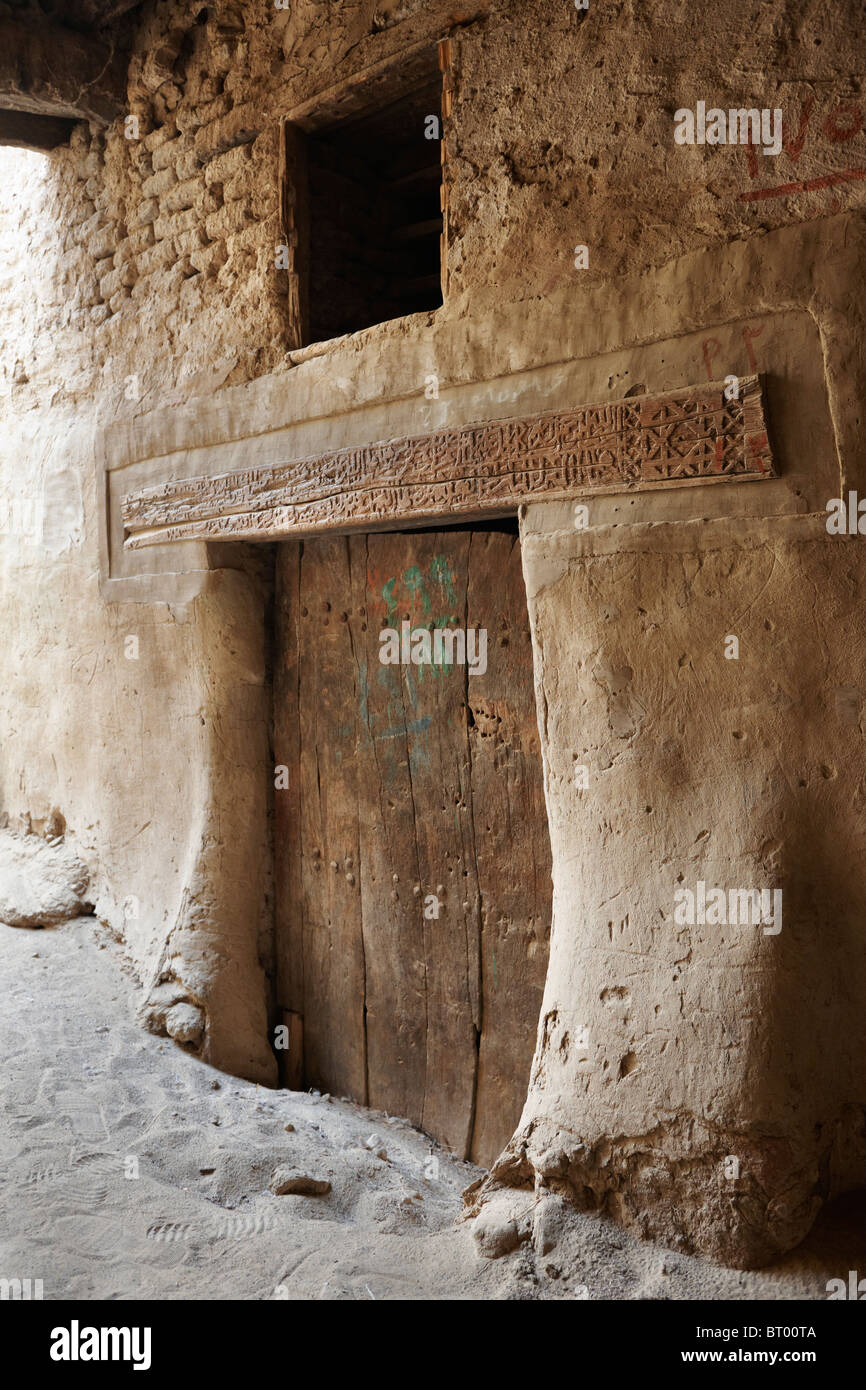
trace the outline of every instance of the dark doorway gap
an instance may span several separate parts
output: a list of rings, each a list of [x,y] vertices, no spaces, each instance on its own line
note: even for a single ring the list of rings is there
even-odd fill
[[[487,520],[448,524],[438,523],[433,523],[428,526],[421,526],[396,532],[393,534],[424,534],[429,532],[442,533],[474,532],[495,533],[501,533],[519,536],[519,523],[516,515],[505,515],[501,517]]]

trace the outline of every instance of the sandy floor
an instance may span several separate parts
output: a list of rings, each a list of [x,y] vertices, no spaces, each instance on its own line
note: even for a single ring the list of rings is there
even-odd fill
[[[564,1211],[553,1197],[546,1212],[533,1211],[537,1237],[504,1259],[483,1259],[461,1218],[461,1191],[480,1171],[454,1160],[405,1123],[333,1098],[266,1090],[219,1075],[170,1044],[142,1032],[132,1019],[136,991],[116,946],[93,919],[81,919],[55,932],[0,928],[1,1043],[4,1060],[0,1125],[0,1277],[43,1279],[45,1299],[537,1299],[826,1298],[826,1281],[866,1267],[866,1206],[859,1197],[830,1209],[806,1245],[774,1270],[755,1275],[727,1271],[638,1242],[605,1220]],[[332,1183],[328,1196],[275,1196],[267,1189],[272,1173],[283,1164]]]

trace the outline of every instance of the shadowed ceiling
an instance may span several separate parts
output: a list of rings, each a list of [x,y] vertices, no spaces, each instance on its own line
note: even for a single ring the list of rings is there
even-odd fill
[[[108,123],[123,111],[129,47],[135,12],[142,0],[40,0],[6,0],[0,8],[0,144],[48,150],[68,140],[73,125],[80,120]]]

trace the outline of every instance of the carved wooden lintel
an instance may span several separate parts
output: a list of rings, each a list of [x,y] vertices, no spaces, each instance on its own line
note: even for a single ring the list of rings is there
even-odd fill
[[[233,538],[262,540],[309,535],[324,531],[373,530],[412,526],[445,519],[476,520],[514,512],[522,502],[735,480],[764,479],[775,476],[764,413],[760,379],[755,376],[739,380],[739,398],[727,400],[721,383],[516,419],[502,419],[335,451],[320,456],[217,476],[180,480],[126,496],[121,506],[128,548],[176,540]]]

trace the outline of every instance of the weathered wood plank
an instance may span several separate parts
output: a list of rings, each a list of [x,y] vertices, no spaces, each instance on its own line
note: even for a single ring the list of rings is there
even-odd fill
[[[288,311],[287,346],[291,349],[301,348],[308,340],[309,280],[309,192],[306,143],[303,133],[283,120],[280,126],[279,198],[281,232],[288,250]]]
[[[383,682],[378,657],[378,624],[371,612],[392,568],[392,555],[368,550],[368,537],[352,537],[349,542],[353,558],[352,633],[358,655],[356,696],[361,883],[366,969],[366,1015],[370,1104],[422,1124],[426,1078],[426,970],[420,913],[412,889],[419,873],[408,743],[409,734],[399,681]]]
[[[427,38],[384,58],[362,67],[329,88],[292,107],[287,113],[287,119],[305,131],[311,132],[357,118],[384,104],[393,102],[429,80],[435,69],[437,41]]]
[[[440,41],[438,53],[440,69],[442,73],[442,86],[441,107],[442,127],[440,143],[441,180],[440,185],[440,206],[442,217],[440,240],[440,276],[443,301],[447,299],[449,283],[449,247],[451,239],[450,226],[450,171],[448,165],[448,138],[453,96],[452,53],[450,37]]]
[[[342,616],[352,583],[347,539],[325,538],[304,546],[301,559],[298,615],[300,765],[299,770],[299,842],[282,848],[281,853],[300,854],[300,900],[291,930],[302,932],[303,970],[303,1007],[294,1009],[304,1015],[304,1073],[308,1084],[346,1094],[366,1103],[365,965],[358,873],[359,841],[354,678],[355,658],[349,625]]]
[[[281,1025],[285,1028],[288,1036],[288,1046],[277,1051],[280,1070],[280,1082],[283,1087],[293,1090],[301,1090],[304,1086],[303,1051],[303,1020],[302,1015],[283,1009],[280,1014]]]
[[[289,1017],[302,1019],[304,1007],[304,913],[302,873],[300,709],[301,657],[299,645],[301,562],[303,543],[286,543],[278,547],[275,590],[274,727],[275,762],[286,769],[285,785],[274,789],[274,853],[277,995],[285,1023]],[[299,1090],[304,1085],[303,1052],[290,1059],[280,1058],[282,1084]]]
[[[487,630],[487,670],[467,679],[474,840],[481,905],[481,955],[482,1019],[472,1160],[489,1167],[516,1130],[527,1092],[547,967],[552,903],[551,850],[545,809],[529,624],[518,538],[499,532],[472,532],[469,558],[467,627]]]
[[[415,626],[464,622],[469,538],[468,534],[367,537],[366,648],[369,674],[365,698],[367,772],[362,781],[361,829],[368,995],[367,1008],[370,1103],[394,1111],[405,1093],[412,1109],[400,1109],[458,1153],[467,1155],[471,1137],[477,1060],[479,903],[472,837],[471,789],[463,672],[427,666],[385,666],[380,663],[380,632],[407,619]]]
[[[514,511],[522,501],[775,476],[758,376],[740,379],[740,398],[727,401],[721,383],[517,419],[496,420],[353,448],[265,468],[255,468],[217,477],[180,480],[128,495],[121,504],[128,548],[183,539],[215,539],[228,536],[259,539],[357,529],[371,530],[418,524],[442,516],[476,519]]]

